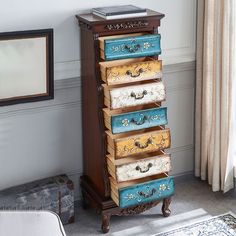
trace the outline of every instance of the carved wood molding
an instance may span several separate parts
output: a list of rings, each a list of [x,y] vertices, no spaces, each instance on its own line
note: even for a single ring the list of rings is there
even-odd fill
[[[105,27],[105,29],[112,31],[112,30],[116,30],[129,29],[138,28],[147,27],[149,24],[149,22],[145,20],[140,20],[138,21],[128,21],[123,23],[107,24]]]
[[[156,201],[148,203],[140,205],[139,205],[132,207],[122,209],[118,208],[120,209],[116,212],[113,212],[111,213],[112,215],[123,216],[133,215],[143,213],[143,212],[148,210],[152,208],[153,207],[154,207],[160,203],[160,201]]]
[[[89,31],[91,29],[91,25],[84,23],[86,22],[79,21],[79,27],[88,29]]]

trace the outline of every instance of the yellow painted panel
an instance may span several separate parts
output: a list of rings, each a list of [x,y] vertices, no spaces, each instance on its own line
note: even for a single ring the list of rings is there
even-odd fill
[[[132,136],[127,138],[115,140],[115,149],[116,157],[121,157],[138,154],[156,151],[162,149],[169,148],[170,146],[170,133],[169,128],[165,130],[155,131],[142,134],[143,135]]]
[[[142,62],[132,63],[130,65],[116,66],[108,68],[107,69],[107,81],[108,85],[112,85],[126,83],[141,81],[160,78],[162,77],[162,65],[161,61],[155,60],[151,60],[153,61],[146,61]]]

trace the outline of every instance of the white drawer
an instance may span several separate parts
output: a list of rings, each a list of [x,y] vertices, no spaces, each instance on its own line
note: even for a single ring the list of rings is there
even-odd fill
[[[114,179],[118,182],[121,182],[128,181],[158,174],[166,172],[169,172],[171,169],[171,159],[169,154],[165,154],[164,152],[160,151],[155,155],[152,154],[152,156],[147,154],[142,156],[142,159],[133,157],[124,158],[119,160],[113,160],[115,159],[111,157],[113,156],[108,155],[108,168],[109,172]]]
[[[118,88],[109,88],[108,86],[104,85],[105,97],[104,102],[106,106],[112,109],[124,108],[127,107],[140,105],[159,102],[164,101],[166,96],[165,87],[162,81],[159,82],[155,82],[153,83],[134,85],[136,86],[130,86]]]

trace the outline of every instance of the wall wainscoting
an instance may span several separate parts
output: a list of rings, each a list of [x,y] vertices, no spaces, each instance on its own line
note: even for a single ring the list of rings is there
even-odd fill
[[[55,99],[47,101],[15,105],[13,106],[0,107],[0,161],[2,166],[0,176],[0,189],[6,188],[38,179],[60,174],[65,173],[74,181],[76,190],[75,199],[80,199],[79,188],[79,177],[83,171],[82,166],[81,108],[81,99],[80,92],[81,82],[79,77],[76,78],[55,80]],[[172,129],[172,147],[169,151],[172,155],[173,162],[172,175],[180,175],[184,173],[189,173],[193,171],[194,153],[194,101],[195,79],[195,62],[187,62],[164,66],[164,79],[167,89],[168,102],[163,104],[168,106],[168,118],[169,122],[168,126]],[[73,75],[74,71],[66,73],[66,75]]]

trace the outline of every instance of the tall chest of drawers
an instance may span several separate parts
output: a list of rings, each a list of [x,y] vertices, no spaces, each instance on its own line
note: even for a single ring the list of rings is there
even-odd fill
[[[169,206],[171,201],[171,197],[174,193],[174,180],[167,174],[171,169],[171,156],[164,150],[170,147],[171,141],[170,130],[167,126],[167,107],[163,107],[162,103],[166,98],[165,86],[162,80],[162,61],[157,59],[161,52],[161,37],[158,31],[163,14],[148,9],[148,16],[115,20],[105,20],[90,14],[77,15],[81,33],[81,63],[82,97],[83,147],[83,175],[81,179],[81,188],[84,207],[93,206],[102,216],[102,231],[105,233],[109,231],[110,219],[111,215],[129,215],[141,213],[153,207],[162,202],[162,212],[164,216],[169,216],[170,212]]]

